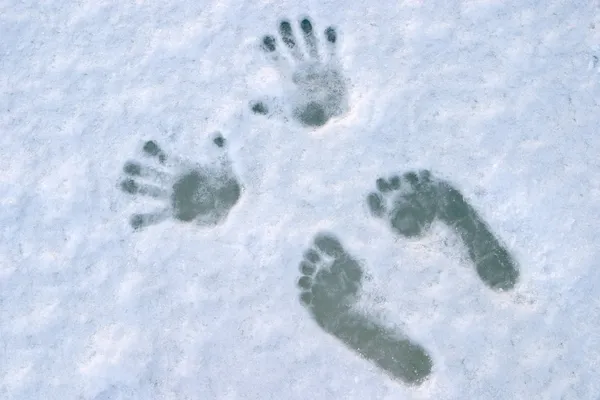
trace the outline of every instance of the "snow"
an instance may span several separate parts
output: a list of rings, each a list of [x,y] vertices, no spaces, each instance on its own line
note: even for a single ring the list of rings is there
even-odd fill
[[[0,187],[2,207],[0,221],[0,398],[7,399],[463,399],[597,399],[600,392],[600,311],[597,226],[600,211],[600,62],[600,1],[372,1],[182,2],[33,1],[0,1]],[[420,386],[409,386],[392,378],[321,330],[298,300],[298,265],[316,232],[332,231],[369,272],[360,303],[425,347],[434,361],[430,378]],[[459,188],[519,261],[521,277],[514,290],[500,294],[482,284],[455,234],[439,223],[421,239],[400,238],[367,211],[365,199],[378,177],[426,167]],[[141,145],[152,138],[168,153],[193,162],[209,162],[217,152],[211,140],[217,130],[228,140],[227,154],[244,191],[224,222],[212,228],[168,220],[137,232],[128,224],[131,214],[155,210],[157,201],[124,194],[119,188],[124,162],[139,158]],[[284,94],[284,83],[258,46],[263,35],[276,32],[280,18],[295,19],[310,15],[318,36],[331,24],[339,30],[338,58],[349,84],[349,111],[319,128],[304,128],[290,119],[254,115],[247,106],[253,99]]]

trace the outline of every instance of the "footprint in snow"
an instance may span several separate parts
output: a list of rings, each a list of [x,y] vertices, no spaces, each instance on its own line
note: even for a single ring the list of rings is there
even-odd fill
[[[433,177],[428,170],[406,172],[401,176],[395,175],[388,178],[380,178],[376,180],[377,190],[367,195],[367,203],[372,215],[387,221],[394,232],[405,237],[417,237],[426,233],[431,224],[437,218],[456,231],[464,244],[481,280],[493,290],[510,290],[516,285],[519,275],[517,263],[503,243],[497,238],[488,225],[458,190],[448,182]]]
[[[423,347],[406,337],[403,333],[385,326],[367,313],[354,307],[359,297],[364,273],[361,264],[350,254],[345,249],[338,239],[331,234],[322,232],[316,235],[311,246],[305,253],[299,267],[301,275],[297,283],[300,290],[300,300],[316,322],[324,331],[333,336],[365,359],[373,363],[393,377],[408,384],[419,385],[430,375],[433,365],[432,360]]]

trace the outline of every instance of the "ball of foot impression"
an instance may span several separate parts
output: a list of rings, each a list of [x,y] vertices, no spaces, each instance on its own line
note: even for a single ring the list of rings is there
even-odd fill
[[[435,216],[433,212],[430,209],[417,202],[410,201],[395,205],[390,221],[393,228],[399,233],[407,237],[413,237],[420,236],[428,230]]]

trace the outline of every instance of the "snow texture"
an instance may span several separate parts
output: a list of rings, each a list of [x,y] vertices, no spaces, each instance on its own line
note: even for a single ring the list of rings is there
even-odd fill
[[[499,1],[495,0],[251,1],[34,1],[0,0],[0,398],[13,400],[238,399],[599,399],[600,389],[600,243],[600,2],[596,0]]]

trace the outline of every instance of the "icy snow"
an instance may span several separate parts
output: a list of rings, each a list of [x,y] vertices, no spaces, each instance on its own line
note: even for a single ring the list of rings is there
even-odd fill
[[[0,229],[0,399],[92,399],[597,399],[600,394],[600,247],[598,239],[600,199],[600,3],[596,0],[497,1],[493,0],[253,1],[178,2],[126,1],[0,1]],[[428,381],[415,388],[396,381],[322,331],[298,301],[298,264],[316,232],[333,231],[370,274],[362,302],[428,349],[435,365]],[[513,292],[496,293],[481,283],[455,235],[441,224],[421,239],[401,239],[367,213],[365,199],[377,177],[424,167],[456,185],[518,259],[522,277]],[[200,162],[213,156],[211,135],[218,130],[228,139],[228,154],[245,191],[225,222],[211,229],[169,220],[138,232],[127,223],[132,214],[155,209],[156,201],[125,195],[119,188],[123,164],[137,155],[143,142],[152,138],[177,157]],[[263,35],[276,32],[280,18],[296,19],[309,15],[319,35],[329,24],[338,28],[340,61],[349,85],[349,112],[318,129],[307,129],[289,120],[256,116],[247,107],[253,99],[282,93],[283,83],[258,46]]]

